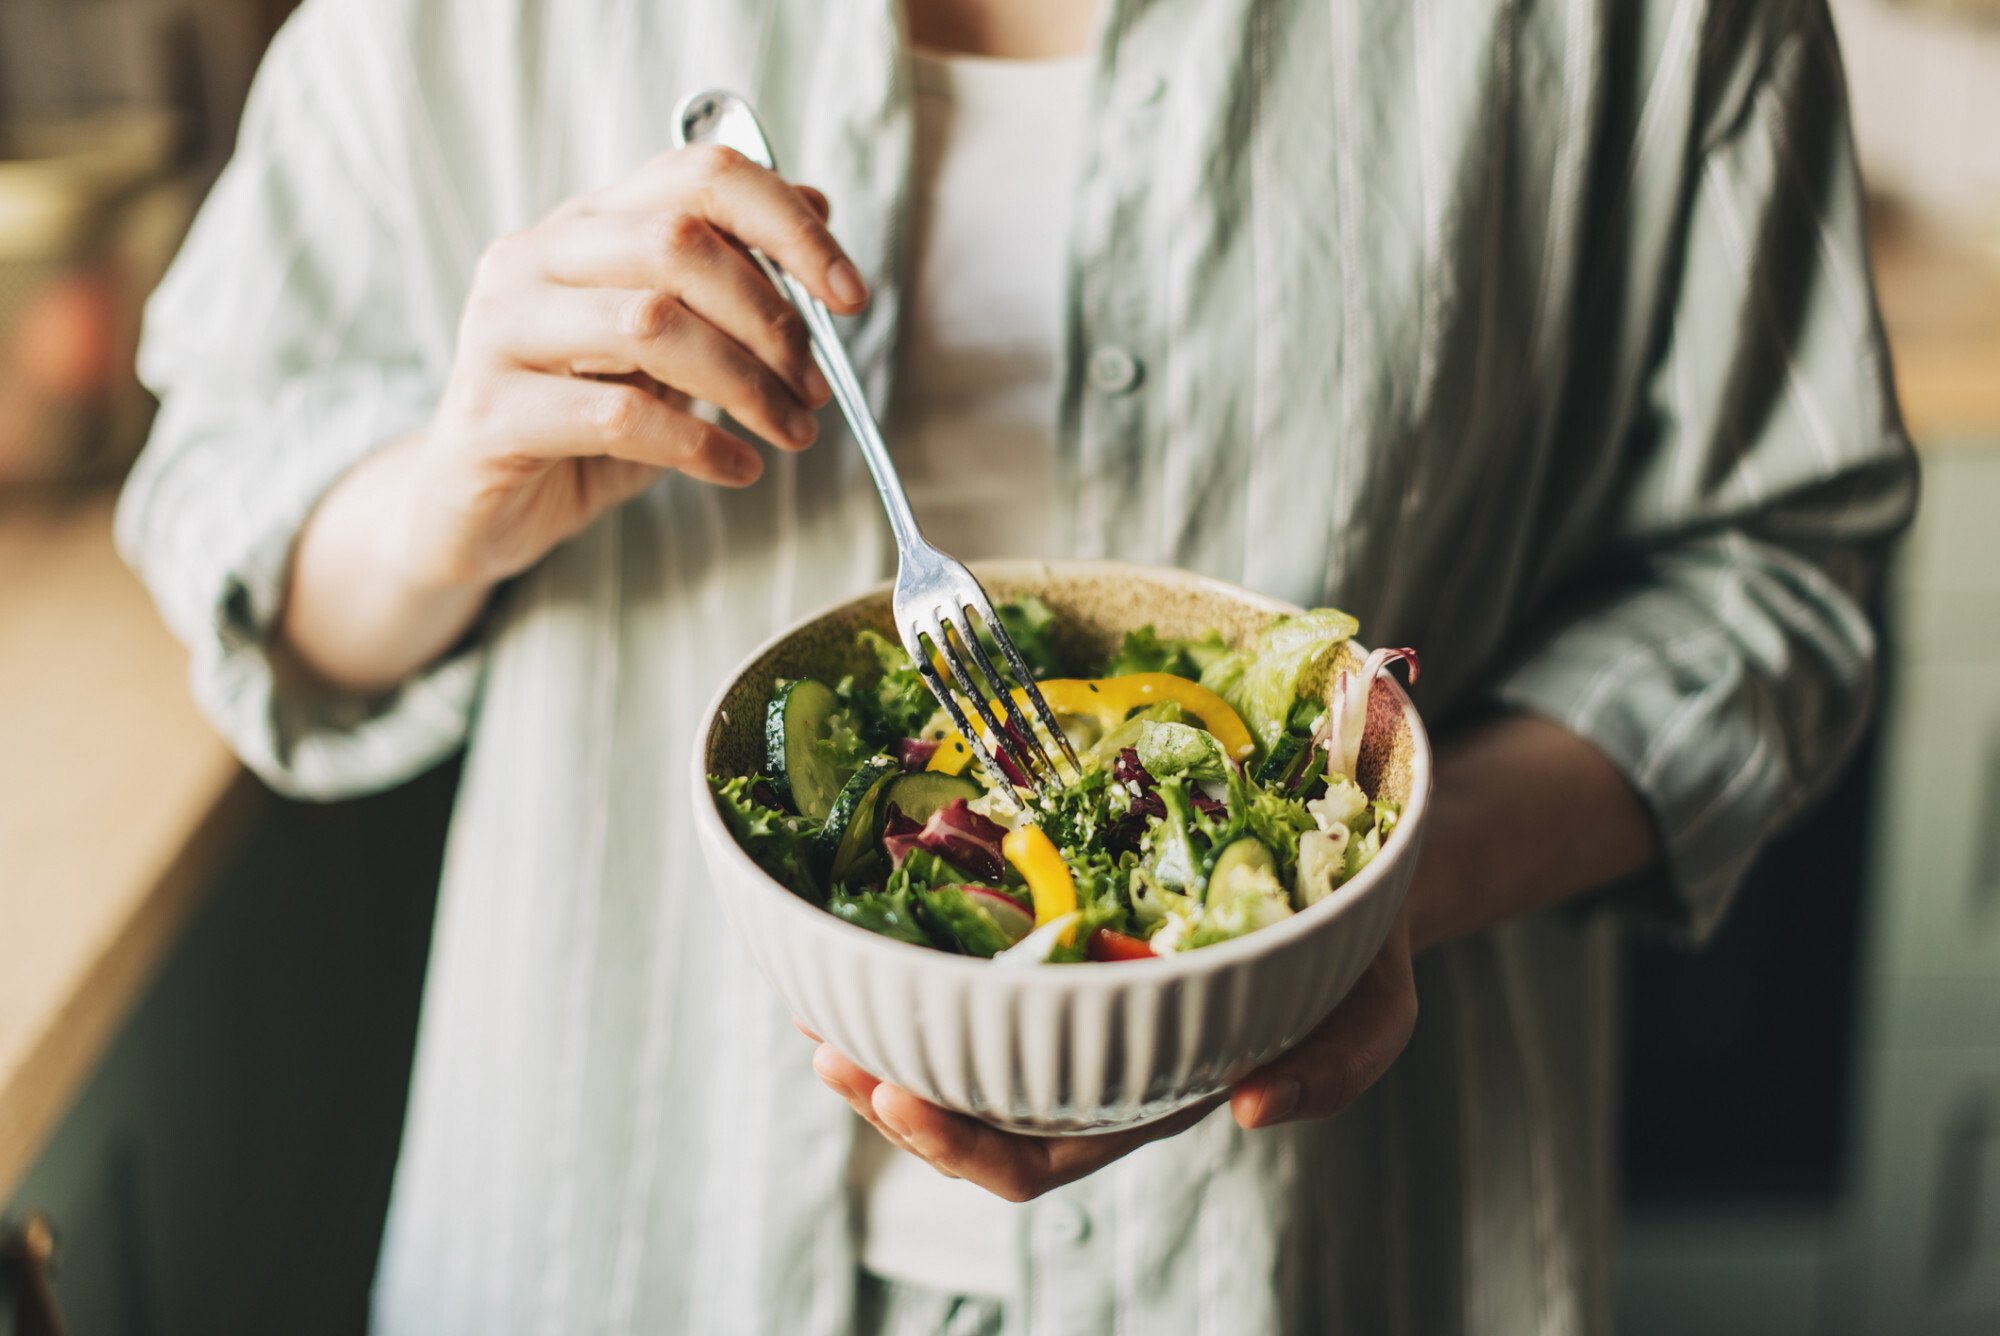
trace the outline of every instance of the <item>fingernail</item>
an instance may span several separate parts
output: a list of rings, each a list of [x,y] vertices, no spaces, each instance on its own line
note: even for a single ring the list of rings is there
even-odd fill
[[[791,440],[802,445],[813,440],[817,431],[817,420],[813,414],[802,408],[794,408],[789,412],[786,422],[786,433]]]
[[[820,403],[830,399],[832,393],[830,385],[817,365],[808,363],[803,379],[803,387],[808,397]]]
[[[907,1141],[912,1138],[907,1123],[885,1108],[885,1101],[876,1098],[872,1103],[876,1116],[895,1134]]]
[[[1302,1092],[1299,1080],[1290,1076],[1283,1076],[1267,1085],[1257,1116],[1257,1126],[1266,1126],[1283,1120],[1291,1115],[1298,1106]]]
[[[821,1073],[820,1078],[827,1087],[842,1098],[851,1101],[855,1099],[854,1093],[848,1086],[836,1079]]]
[[[867,295],[865,286],[858,272],[849,260],[843,258],[835,262],[827,272],[828,287],[842,304],[850,306],[857,305],[864,301]]]

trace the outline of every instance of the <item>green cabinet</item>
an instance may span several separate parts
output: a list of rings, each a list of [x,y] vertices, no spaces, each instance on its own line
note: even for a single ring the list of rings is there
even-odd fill
[[[14,1217],[39,1209],[59,1231],[57,1294],[75,1336],[215,1336],[275,1332],[299,1336],[361,1332],[400,1127],[444,826],[455,776],[442,771],[400,791],[358,802],[321,807],[272,800],[218,878],[185,935],[5,1211]]]

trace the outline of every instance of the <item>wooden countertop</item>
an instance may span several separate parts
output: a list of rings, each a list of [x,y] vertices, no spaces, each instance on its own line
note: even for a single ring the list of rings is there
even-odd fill
[[[104,496],[57,509],[0,508],[0,855],[0,1204],[7,1200],[174,941],[236,832],[264,791],[251,780],[196,710],[186,687],[186,654],[162,626],[146,593],[111,549],[111,500]]]
[[[1871,217],[1882,320],[1891,345],[1896,379],[1908,427],[1920,450],[1938,450],[1969,444],[2000,445],[2000,253],[1978,251],[1892,212],[1880,209]]]

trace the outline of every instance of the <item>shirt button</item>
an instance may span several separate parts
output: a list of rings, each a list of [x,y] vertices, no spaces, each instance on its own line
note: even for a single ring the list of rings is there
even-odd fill
[[[1127,349],[1113,345],[1098,347],[1091,357],[1088,366],[1088,377],[1094,387],[1105,394],[1121,394],[1131,391],[1138,383],[1142,373],[1141,363]]]
[[[1037,1213],[1036,1231],[1041,1244],[1050,1249],[1070,1247],[1083,1241],[1089,1234],[1089,1221],[1082,1209],[1069,1201],[1050,1202]]]

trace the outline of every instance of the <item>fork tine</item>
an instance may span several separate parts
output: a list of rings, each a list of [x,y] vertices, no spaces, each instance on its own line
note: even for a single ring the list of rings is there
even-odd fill
[[[1031,671],[981,588],[978,599],[968,605],[993,629],[994,637],[1027,695],[1039,718],[1058,745],[1076,777],[1082,775],[1081,763],[1067,735],[1059,726],[1053,711],[1037,684]],[[1006,699],[1012,709],[1012,695],[1008,692]],[[1032,737],[1033,729],[1023,729]]]
[[[949,618],[938,617],[944,634],[941,639],[933,635],[958,680],[966,689],[981,720],[986,726],[996,746],[1005,751],[1038,795],[1046,791],[1045,778],[1035,762],[1001,724],[986,699],[985,683],[973,673],[954,642],[976,644],[976,638],[969,636]],[[997,683],[1005,700],[1004,683]]]
[[[958,694],[942,679],[928,653],[924,652],[922,638],[930,634],[934,643],[941,645],[945,642],[941,635],[934,635],[918,626],[912,626],[909,648],[918,671],[931,691],[948,713],[960,734],[967,742],[994,787],[1019,804],[1013,783],[987,746],[980,733],[970,722],[958,700]]]
[[[999,674],[978,637],[976,631],[970,638],[961,635],[1002,705],[1015,734],[1026,740],[1024,749],[1030,749],[1051,780],[1058,784],[1065,782],[1061,770],[1042,742],[1035,729],[1021,712],[1004,678]],[[996,641],[1004,646],[1011,644],[1002,625],[996,620],[988,620]],[[963,610],[968,626],[979,611],[977,605],[969,604]],[[1032,690],[1032,676],[1025,676],[1021,679],[1024,686]]]

